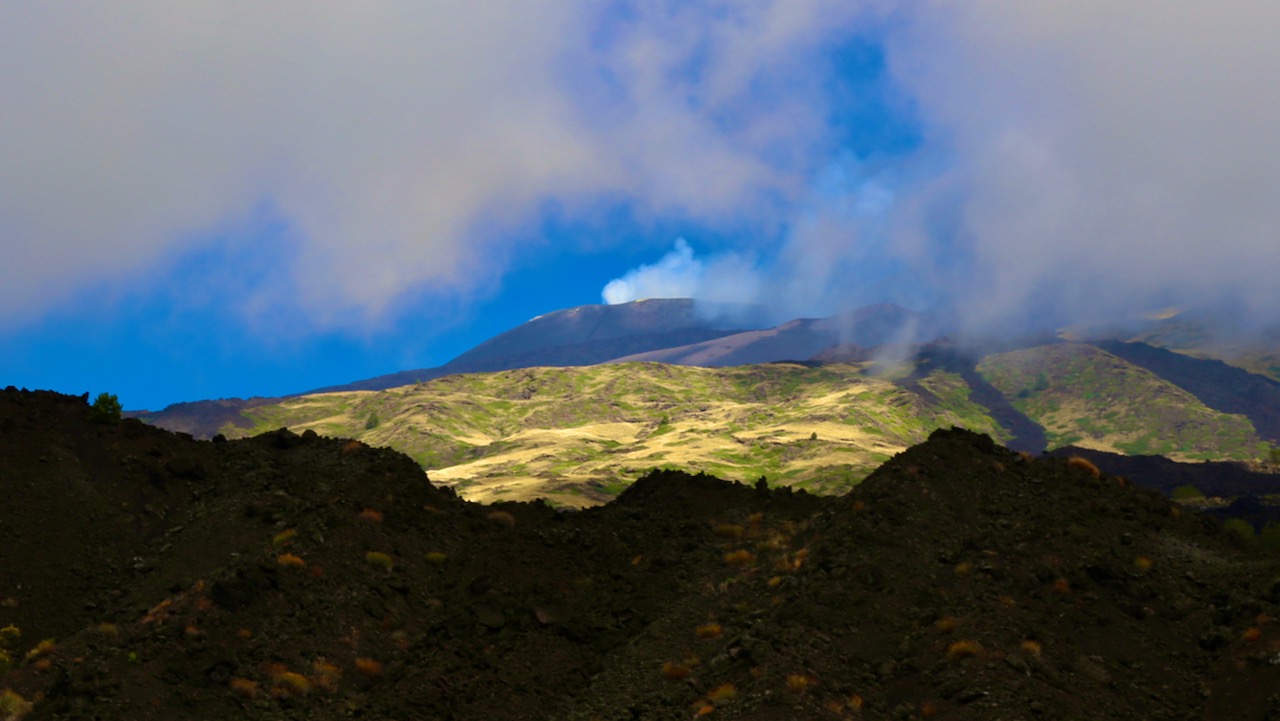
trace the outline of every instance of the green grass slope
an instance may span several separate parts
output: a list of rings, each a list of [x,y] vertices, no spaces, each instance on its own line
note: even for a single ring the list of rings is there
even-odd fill
[[[1187,392],[1152,373],[1093,346],[1077,343],[1060,343],[988,356],[977,366],[980,373],[1021,411],[1045,428],[1050,448],[1072,445],[1132,455],[1157,454],[1177,460],[1249,460],[1257,458],[1261,442],[1247,417],[1213,411]]]
[[[969,388],[958,375],[936,371],[918,382],[925,394],[866,372],[865,365],[828,365],[819,367],[779,364],[712,369],[644,363],[567,368],[536,368],[442,377],[426,383],[387,390],[326,393],[287,399],[248,411],[254,428],[224,427],[227,437],[240,437],[282,427],[329,436],[357,438],[370,445],[392,447],[415,458],[435,482],[450,485],[469,498],[484,501],[546,498],[556,504],[579,506],[608,500],[639,474],[653,467],[677,467],[749,482],[765,475],[771,483],[830,493],[843,492],[897,452],[924,440],[934,428],[958,425],[1002,439],[1006,435],[981,406],[969,400]]]

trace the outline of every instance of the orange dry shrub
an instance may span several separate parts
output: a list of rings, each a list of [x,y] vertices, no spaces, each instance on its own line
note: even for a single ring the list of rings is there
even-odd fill
[[[488,520],[496,524],[505,526],[509,528],[516,526],[516,519],[511,513],[504,511],[493,511],[486,515]]]
[[[33,710],[33,704],[27,701],[19,694],[11,689],[5,689],[0,695],[0,717],[7,721],[17,721]]]
[[[98,634],[103,636],[110,637],[119,636],[119,628],[117,624],[107,622],[103,622],[96,625],[95,629]]]
[[[922,717],[927,718],[932,718],[936,716],[938,711],[936,703],[929,701],[921,703],[920,712]]]
[[[278,565],[289,568],[302,568],[306,565],[304,560],[300,557],[291,553],[286,553],[278,556],[276,560]]]
[[[304,676],[295,672],[287,671],[280,674],[273,679],[275,684],[272,691],[273,695],[282,698],[291,698],[305,695],[311,691],[311,681]]]
[[[727,564],[737,566],[745,566],[753,564],[755,560],[755,556],[751,552],[744,549],[738,549],[724,554],[724,560]]]
[[[1100,471],[1096,465],[1087,459],[1079,456],[1071,456],[1067,462],[1067,466],[1072,469],[1083,471],[1095,478],[1100,477]]]
[[[971,640],[962,640],[951,644],[948,648],[947,653],[948,659],[953,661],[980,656],[983,652],[983,647],[978,642]]]
[[[714,622],[710,622],[696,627],[695,634],[698,639],[706,640],[718,638],[722,633],[722,628],[721,624]]]
[[[682,680],[686,678],[690,675],[691,670],[689,666],[682,663],[674,662],[665,662],[661,668],[661,675],[663,679],[671,681]]]
[[[231,692],[247,700],[252,700],[257,697],[259,690],[259,685],[257,682],[247,679],[236,677],[230,679],[228,683],[228,687]]]
[[[376,678],[382,674],[384,667],[382,663],[374,659],[366,657],[359,657],[355,659],[355,664],[357,671],[367,678]]]
[[[337,666],[328,662],[323,658],[317,658],[313,663],[313,669],[314,673],[313,680],[315,685],[325,691],[331,693],[336,692],[342,676],[342,670]]]
[[[342,453],[347,454],[353,453],[367,447],[363,443],[357,440],[348,440],[341,448]]]
[[[936,621],[934,625],[936,630],[942,633],[950,633],[954,631],[958,624],[957,619],[953,616],[944,616]]]
[[[55,650],[56,645],[52,639],[44,639],[38,643],[35,647],[28,651],[24,658],[24,663],[29,663],[49,654]]]
[[[694,704],[695,709],[694,717],[699,718],[714,713],[715,709],[714,705],[709,704],[707,701],[701,699]]]
[[[806,693],[815,682],[812,676],[807,674],[793,673],[786,676],[785,683],[786,689],[790,692],[796,694],[801,694]]]
[[[1060,578],[1055,580],[1051,588],[1057,593],[1064,595],[1071,593],[1071,586],[1068,580],[1064,578]]]
[[[1031,639],[1024,639],[1020,645],[1021,650],[1029,655],[1037,659],[1041,657],[1042,646],[1038,641]]]
[[[848,706],[855,711],[861,711],[865,703],[865,699],[860,695],[855,693],[848,698]]]
[[[716,704],[724,704],[733,701],[737,695],[736,685],[726,682],[712,688],[707,694],[707,699]]]
[[[358,519],[365,522],[374,523],[381,523],[384,519],[383,513],[373,508],[364,508],[358,515]]]
[[[955,575],[963,577],[964,576],[968,576],[973,571],[973,564],[969,562],[961,562],[956,565],[953,570]]]
[[[1258,641],[1262,637],[1262,632],[1260,628],[1256,626],[1247,629],[1242,635],[1242,639],[1246,642],[1250,642],[1250,643]]]
[[[1145,573],[1151,570],[1154,564],[1153,560],[1151,558],[1144,556],[1139,556],[1135,558],[1134,563],[1135,570],[1141,573]]]

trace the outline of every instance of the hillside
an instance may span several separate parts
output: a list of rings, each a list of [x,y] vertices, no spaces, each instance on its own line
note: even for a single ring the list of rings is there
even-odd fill
[[[227,437],[238,437],[282,427],[336,437],[354,437],[372,445],[394,447],[418,461],[436,482],[453,487],[471,500],[530,500],[539,496],[570,507],[602,502],[618,494],[629,478],[655,467],[688,468],[750,483],[765,475],[771,483],[829,493],[843,492],[896,452],[923,440],[933,428],[962,425],[1003,437],[1003,430],[969,399],[967,386],[954,374],[938,371],[907,385],[868,374],[865,365],[836,364],[817,367],[779,364],[713,369],[638,363],[571,368],[539,368],[445,377],[423,384],[380,392],[330,393],[305,396],[258,407],[248,413],[253,428],[225,427]]]
[[[410,458],[354,442],[281,432],[239,441],[199,442],[137,423],[91,424],[83,398],[7,390],[0,394],[0,484],[7,502],[0,505],[0,630],[0,641],[15,660],[0,676],[4,714],[26,718],[113,721],[280,719],[685,720],[702,716],[737,721],[1048,718],[1112,721],[1163,719],[1263,720],[1280,712],[1280,560],[1161,497],[1061,459],[1029,460],[966,431],[942,431],[890,460],[847,496],[827,497],[739,485],[673,471],[644,476],[608,505],[579,512],[556,512],[542,504],[475,505],[431,485]]]
[[[1158,454],[1177,460],[1254,460],[1261,452],[1261,440],[1247,416],[1214,411],[1189,392],[1147,370],[1092,345],[1077,343],[1059,343],[986,356],[978,366],[978,371],[1022,412],[1045,429],[1050,448],[1072,445],[1125,454]]]

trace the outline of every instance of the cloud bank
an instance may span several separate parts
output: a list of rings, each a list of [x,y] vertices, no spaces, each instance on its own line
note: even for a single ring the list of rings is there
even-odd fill
[[[588,220],[602,205],[625,204],[640,223],[669,218],[727,232],[753,227],[748,247],[720,241],[700,260],[689,249],[611,283],[610,300],[667,292],[672,277],[717,300],[770,300],[808,315],[883,298],[958,309],[976,330],[1181,304],[1221,304],[1258,319],[1276,320],[1280,307],[1280,142],[1280,85],[1271,77],[1280,65],[1280,4],[1249,0],[1213,5],[1125,2],[739,0],[702,3],[549,1],[310,3],[292,0],[266,4],[132,2],[0,3],[0,243],[0,325],[37,316],[93,285],[132,285],[202,249],[214,257],[261,256],[260,277],[236,299],[251,315],[278,312],[322,326],[374,318],[415,292],[463,296],[496,282],[548,212]],[[919,130],[914,147],[854,152],[840,106],[865,100],[842,92],[836,52],[853,39],[883,50],[882,85],[902,102],[886,109]]]
[[[1280,323],[1280,145],[1272,137],[1280,122],[1280,85],[1272,81],[1272,69],[1280,66],[1280,5],[1248,1],[1219,6],[1173,6],[1155,1],[1058,3],[995,0],[982,3],[923,2],[897,5],[882,34],[890,79],[911,100],[923,139],[917,148],[894,159],[892,168],[848,164],[843,182],[802,195],[775,258],[756,269],[764,297],[788,303],[799,313],[872,301],[876,294],[957,314],[970,331],[982,333],[1129,314],[1170,304],[1215,306],[1261,323]]]
[[[287,0],[267,5],[140,0],[128,3],[0,4],[0,215],[7,258],[0,265],[0,322],[40,312],[88,284],[130,282],[202,244],[272,242],[263,254],[281,257],[248,305],[300,307],[320,323],[355,311],[373,316],[413,289],[464,294],[501,276],[514,237],[527,237],[549,203],[571,217],[604,202],[626,202],[640,218],[678,216],[710,220],[739,218],[746,207],[761,222],[798,186],[823,145],[821,78],[811,78],[805,67],[857,12],[827,0],[759,0],[691,6],[647,2],[593,3],[586,0],[448,2],[315,3]],[[254,236],[261,224],[288,227],[283,241]]]

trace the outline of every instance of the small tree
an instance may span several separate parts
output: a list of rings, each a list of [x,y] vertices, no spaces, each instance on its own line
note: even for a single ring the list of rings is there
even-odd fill
[[[371,411],[365,424],[365,430],[371,430],[377,427],[380,422],[376,411]]]
[[[98,395],[91,407],[91,418],[94,422],[103,423],[114,423],[120,421],[122,412],[122,407],[116,395],[104,392]]]

